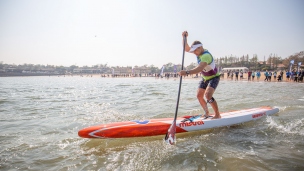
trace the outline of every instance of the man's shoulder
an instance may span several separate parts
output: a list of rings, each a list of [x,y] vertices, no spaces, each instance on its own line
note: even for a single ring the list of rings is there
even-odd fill
[[[207,51],[205,52],[201,55],[199,56],[202,57],[211,57],[212,59],[212,55]]]
[[[198,57],[201,59],[201,62],[210,62],[208,61],[212,60],[212,55],[208,52],[209,53],[204,53]]]

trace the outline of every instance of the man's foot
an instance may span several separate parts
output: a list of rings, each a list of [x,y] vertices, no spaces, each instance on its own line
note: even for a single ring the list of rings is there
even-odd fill
[[[215,115],[215,116],[210,119],[221,119],[221,116],[219,115]]]
[[[213,116],[208,115],[204,115],[204,119],[206,119],[211,117]]]
[[[210,117],[213,117],[209,115],[209,112],[205,112],[204,116],[203,114],[204,118],[205,119],[206,119]]]

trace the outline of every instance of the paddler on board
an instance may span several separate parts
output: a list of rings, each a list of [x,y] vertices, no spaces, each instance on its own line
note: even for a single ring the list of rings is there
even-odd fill
[[[202,79],[199,83],[198,89],[197,92],[197,96],[198,100],[205,112],[205,118],[211,117],[209,114],[209,109],[208,111],[207,103],[209,103],[212,107],[215,113],[214,117],[211,119],[217,119],[221,118],[216,100],[212,97],[218,84],[220,80],[220,73],[215,65],[215,62],[213,56],[209,53],[207,49],[204,49],[202,43],[199,41],[194,41],[190,48],[186,40],[185,50],[186,52],[193,53],[195,54],[197,58],[198,66],[195,68],[191,70],[181,70],[181,71],[177,73],[181,76],[192,74],[197,74],[201,72],[202,74]],[[185,30],[182,34],[183,37],[188,37],[188,33]],[[203,100],[205,96],[207,101]]]

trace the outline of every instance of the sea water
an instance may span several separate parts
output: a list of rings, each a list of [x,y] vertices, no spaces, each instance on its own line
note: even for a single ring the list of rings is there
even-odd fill
[[[304,83],[270,82],[254,82],[221,80],[214,96],[221,112],[266,106],[278,107],[281,111],[273,116],[265,117],[259,120],[238,125],[181,134],[177,134],[177,144],[173,146],[167,145],[163,140],[164,136],[137,138],[109,139],[85,139],[78,137],[78,130],[90,126],[105,123],[156,118],[173,117],[175,112],[179,82],[179,78],[162,79],[148,78],[111,78],[71,76],[67,77],[12,77],[0,78],[0,170],[115,170],[119,171],[132,170],[231,170],[276,170],[304,170]],[[199,80],[190,78],[183,80],[178,111],[179,116],[200,114],[204,112],[196,98],[196,91]],[[209,111],[213,112],[209,105]]]

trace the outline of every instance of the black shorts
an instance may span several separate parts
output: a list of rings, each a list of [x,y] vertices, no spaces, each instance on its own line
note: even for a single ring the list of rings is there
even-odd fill
[[[216,77],[215,77],[211,79],[206,81],[203,79],[199,82],[199,84],[198,88],[205,89],[208,87],[208,86],[214,88],[215,90],[218,85],[220,80],[220,77],[218,76]]]

